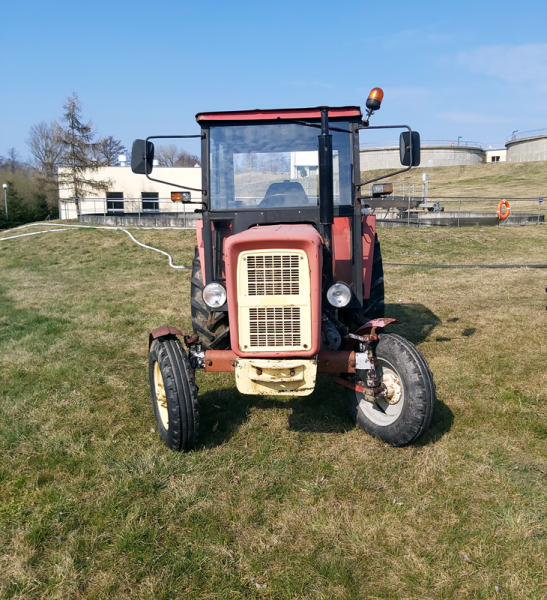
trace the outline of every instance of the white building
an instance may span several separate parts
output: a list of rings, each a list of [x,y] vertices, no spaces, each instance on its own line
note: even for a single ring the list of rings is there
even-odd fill
[[[489,147],[485,149],[485,162],[488,163],[506,162],[507,153],[507,149],[503,147],[499,148]]]
[[[95,214],[112,215],[141,215],[157,213],[176,213],[193,212],[196,208],[200,208],[202,197],[200,191],[184,190],[176,187],[177,184],[201,190],[201,167],[155,167],[149,177],[170,183],[161,183],[149,180],[146,176],[134,174],[128,166],[100,167],[96,172],[88,173],[85,177],[98,181],[108,180],[108,191],[88,194],[80,200],[80,214],[85,215]],[[68,186],[59,190],[59,214],[62,219],[77,219],[77,212],[72,190]],[[179,193],[177,199],[173,200],[172,193]],[[193,203],[186,204],[187,200]]]

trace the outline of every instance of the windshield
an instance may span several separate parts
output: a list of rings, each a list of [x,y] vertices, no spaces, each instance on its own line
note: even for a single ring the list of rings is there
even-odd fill
[[[283,124],[223,126],[211,127],[210,144],[211,210],[235,210],[271,208],[311,207],[318,206],[319,181],[318,152],[318,137],[321,129],[294,124]],[[334,204],[351,204],[351,185],[350,134],[333,131]],[[337,127],[349,129],[349,122],[336,122]]]

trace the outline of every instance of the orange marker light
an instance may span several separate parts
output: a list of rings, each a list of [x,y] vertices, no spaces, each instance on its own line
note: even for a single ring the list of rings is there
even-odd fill
[[[171,192],[171,200],[174,202],[178,201],[182,201],[183,197],[182,196],[182,192]]]
[[[377,100],[377,101],[381,103],[384,97],[384,93],[382,89],[380,88],[375,88],[373,89],[372,89],[369,95],[369,99]]]
[[[372,89],[366,102],[366,106],[369,112],[367,113],[369,117],[374,111],[379,110],[384,96],[384,92],[380,87]]]

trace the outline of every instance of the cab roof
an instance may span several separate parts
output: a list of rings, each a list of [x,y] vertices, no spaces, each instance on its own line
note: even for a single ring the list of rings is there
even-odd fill
[[[260,109],[240,111],[230,111],[199,113],[195,116],[198,123],[220,121],[256,121],[271,120],[320,119],[322,109],[327,108],[329,118],[344,118],[357,117],[362,118],[361,107],[353,106],[348,106],[344,107],[327,107],[304,108],[274,109]]]

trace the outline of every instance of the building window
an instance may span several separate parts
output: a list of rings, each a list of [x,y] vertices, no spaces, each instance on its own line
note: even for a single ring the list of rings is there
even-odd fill
[[[491,156],[491,162],[499,162],[500,160],[500,156]]]
[[[142,211],[150,211],[159,212],[159,194],[156,192],[141,192],[142,206]]]
[[[111,214],[114,213],[124,212],[124,207],[123,192],[106,192],[107,204],[107,212]]]

